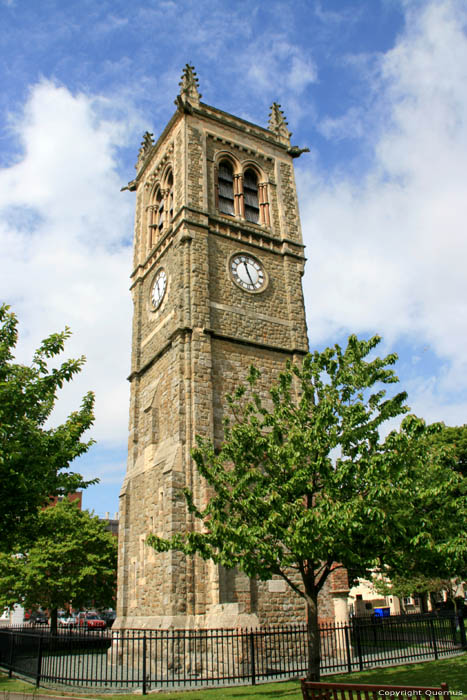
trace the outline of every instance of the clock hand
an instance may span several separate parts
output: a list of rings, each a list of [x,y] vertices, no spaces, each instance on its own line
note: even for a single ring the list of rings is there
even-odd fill
[[[251,275],[248,268],[247,263],[244,263],[245,268],[248,276],[252,285],[254,285]]]
[[[159,301],[161,298],[161,286],[160,288],[161,281],[159,278],[156,282],[155,289],[155,293],[157,301]]]

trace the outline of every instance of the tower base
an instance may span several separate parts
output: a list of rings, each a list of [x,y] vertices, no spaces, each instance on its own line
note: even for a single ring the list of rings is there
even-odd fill
[[[140,629],[152,630],[163,629],[235,629],[242,628],[254,629],[260,627],[260,621],[256,614],[250,614],[241,612],[239,603],[227,603],[225,604],[215,604],[208,606],[205,614],[193,615],[167,615],[145,616],[121,616],[117,618],[112,628],[121,630]]]

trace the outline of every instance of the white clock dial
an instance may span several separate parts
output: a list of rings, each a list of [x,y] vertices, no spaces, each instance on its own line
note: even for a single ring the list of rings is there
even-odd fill
[[[164,297],[167,285],[167,276],[165,270],[161,269],[157,273],[152,286],[151,293],[151,298],[152,304],[155,310],[157,310],[161,304]]]
[[[242,254],[236,254],[231,259],[230,266],[232,277],[238,286],[248,291],[259,291],[263,289],[266,283],[266,275],[261,263],[250,255]]]

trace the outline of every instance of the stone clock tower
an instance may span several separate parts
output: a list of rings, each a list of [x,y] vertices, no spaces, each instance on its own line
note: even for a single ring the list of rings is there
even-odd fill
[[[187,512],[182,489],[189,487],[199,505],[206,500],[205,486],[190,456],[197,433],[221,441],[226,394],[244,380],[251,363],[261,370],[264,392],[288,359],[297,361],[308,351],[307,334],[301,281],[305,263],[292,160],[302,152],[291,144],[287,124],[278,104],[273,104],[267,130],[201,102],[195,70],[187,64],[182,76],[176,111],[157,141],[146,132],[137,163],[137,176],[127,187],[137,193],[132,282],[131,289],[134,302],[128,471],[121,491],[117,620],[116,627],[134,628],[243,626],[265,622],[294,622],[303,617],[302,601],[279,581],[256,582],[241,574],[174,552],[157,554],[144,543],[149,532],[168,538],[176,532],[200,526]]]

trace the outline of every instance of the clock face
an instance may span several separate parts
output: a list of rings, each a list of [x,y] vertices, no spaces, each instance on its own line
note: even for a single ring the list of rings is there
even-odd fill
[[[234,282],[243,289],[254,292],[263,290],[267,282],[266,274],[262,265],[258,260],[249,255],[240,253],[233,256],[230,261],[230,269]]]
[[[161,304],[164,297],[167,285],[167,276],[165,270],[161,269],[157,273],[152,286],[151,293],[151,298],[152,304],[154,309],[157,310]]]

